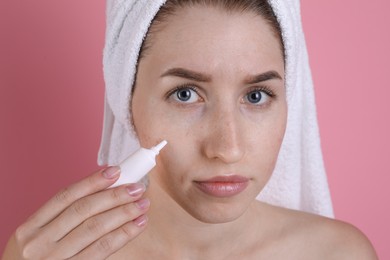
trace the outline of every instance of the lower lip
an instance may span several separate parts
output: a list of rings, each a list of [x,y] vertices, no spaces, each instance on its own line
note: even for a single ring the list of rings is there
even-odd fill
[[[200,190],[209,195],[222,198],[225,197],[230,197],[238,194],[245,190],[248,185],[248,181],[244,182],[195,182]]]

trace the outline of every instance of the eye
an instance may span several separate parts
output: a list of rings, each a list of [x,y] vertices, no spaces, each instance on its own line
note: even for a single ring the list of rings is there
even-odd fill
[[[172,98],[176,101],[180,103],[194,103],[200,100],[201,100],[201,98],[198,94],[195,87],[189,86],[185,86],[187,87],[179,87],[172,91],[169,95]]]
[[[268,91],[260,89],[255,89],[246,94],[245,99],[245,101],[255,105],[262,105],[267,103],[272,96],[273,98],[273,94],[268,92]]]

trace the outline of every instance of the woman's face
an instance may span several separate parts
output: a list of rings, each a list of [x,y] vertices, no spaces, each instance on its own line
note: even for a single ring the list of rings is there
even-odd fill
[[[165,193],[190,214],[202,222],[217,223],[231,221],[242,215],[265,185],[272,174],[285,130],[287,111],[284,82],[284,64],[280,44],[270,27],[263,18],[253,13],[230,13],[216,8],[202,7],[192,7],[178,10],[176,14],[169,17],[155,34],[145,57],[140,60],[132,105],[133,122],[142,147],[150,147],[165,139],[169,142],[158,157],[157,166],[150,175],[151,186]]]

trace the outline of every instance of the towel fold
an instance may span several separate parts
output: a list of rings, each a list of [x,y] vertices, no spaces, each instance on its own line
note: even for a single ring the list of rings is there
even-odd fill
[[[316,113],[314,92],[305,40],[300,17],[300,4],[298,0],[269,0],[281,26],[286,56],[286,86],[288,109],[287,129],[272,177],[258,197],[258,199],[274,205],[311,212],[329,217],[333,217],[332,205],[322,157]],[[107,17],[106,40],[103,59],[104,75],[106,87],[103,134],[98,156],[98,165],[115,165],[119,163],[140,146],[130,123],[131,113],[129,106],[139,52],[144,38],[155,15],[166,0],[146,0],[142,1],[128,0],[107,0]]]

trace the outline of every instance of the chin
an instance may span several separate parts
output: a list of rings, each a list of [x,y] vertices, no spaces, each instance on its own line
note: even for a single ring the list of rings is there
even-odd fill
[[[191,203],[185,202],[181,205],[184,210],[194,218],[201,222],[211,224],[220,224],[225,223],[232,222],[236,220],[242,216],[248,209],[250,203],[242,201],[221,201],[223,202],[216,201],[198,202],[194,205],[196,203]]]

